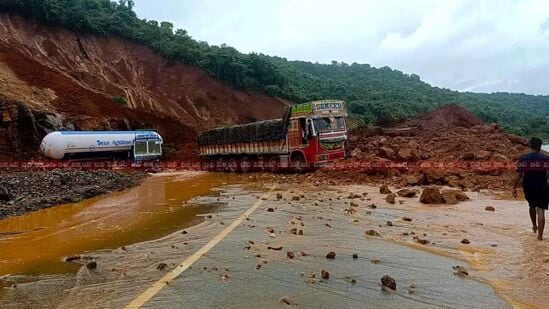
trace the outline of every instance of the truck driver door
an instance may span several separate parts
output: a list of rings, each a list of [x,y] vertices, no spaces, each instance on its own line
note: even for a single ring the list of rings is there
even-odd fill
[[[298,148],[306,146],[308,144],[306,130],[305,132],[306,125],[306,121],[304,117],[300,119],[291,119],[288,130],[288,143],[291,148]]]

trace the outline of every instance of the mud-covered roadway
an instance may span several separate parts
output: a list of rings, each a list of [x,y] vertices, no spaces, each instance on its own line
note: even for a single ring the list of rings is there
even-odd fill
[[[204,221],[194,227],[176,231],[160,239],[109,249],[83,253],[68,260],[82,267],[75,273],[4,277],[5,288],[0,292],[0,306],[11,308],[30,306],[68,308],[122,307],[130,303],[154,308],[207,307],[273,307],[290,305],[324,307],[363,307],[369,305],[380,307],[495,307],[526,306],[542,307],[549,299],[544,292],[549,272],[548,242],[536,242],[529,229],[525,205],[521,202],[503,199],[489,191],[467,192],[471,200],[454,205],[422,205],[417,196],[408,198],[398,196],[394,204],[388,202],[378,187],[363,185],[316,186],[284,176],[236,175],[234,181],[229,181],[210,194],[195,197],[189,202],[205,206],[218,205],[211,214],[200,214]],[[380,288],[380,277],[390,275],[396,282],[396,291]],[[219,241],[205,251],[202,247],[213,240]],[[240,217],[249,209],[256,209],[248,217]],[[235,222],[234,230],[222,233]],[[492,206],[496,211],[487,211],[487,206]]]

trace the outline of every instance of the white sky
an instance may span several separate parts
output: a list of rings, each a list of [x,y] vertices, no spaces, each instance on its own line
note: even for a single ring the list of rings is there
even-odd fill
[[[141,18],[170,21],[178,28],[185,29],[194,39],[216,45],[225,43],[243,52],[256,52],[284,57],[289,59],[328,63],[334,60],[348,62],[368,63],[376,67],[389,66],[407,73],[416,73],[425,81],[435,86],[479,92],[507,91],[534,94],[549,94],[549,0],[336,0],[136,0],[135,10]]]

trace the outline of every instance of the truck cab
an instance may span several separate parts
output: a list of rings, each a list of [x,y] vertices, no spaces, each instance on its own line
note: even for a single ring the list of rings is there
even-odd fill
[[[323,100],[294,105],[292,109],[290,121],[288,128],[288,142],[290,153],[290,163],[301,162],[311,164],[323,163],[344,158],[347,135],[347,130],[345,120],[347,113],[344,102],[337,100]]]
[[[136,131],[135,138],[132,155],[135,161],[142,161],[158,159],[162,156],[162,138],[155,131],[150,130],[146,131]]]

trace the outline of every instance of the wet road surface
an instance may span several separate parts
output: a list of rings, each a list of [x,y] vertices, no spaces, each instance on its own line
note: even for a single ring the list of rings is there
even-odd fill
[[[457,205],[423,206],[414,199],[403,199],[403,204],[388,205],[375,187],[356,186],[316,188],[279,182],[276,191],[262,199],[268,187],[243,177],[225,178],[210,173],[208,182],[219,181],[212,195],[213,185],[184,204],[180,200],[170,216],[186,217],[176,209],[191,205],[201,210],[191,215],[198,221],[174,219],[173,228],[160,231],[151,240],[121,247],[111,245],[103,248],[116,248],[87,252],[98,265],[92,270],[84,266],[88,260],[68,264],[77,271],[70,273],[47,275],[48,271],[30,277],[25,275],[13,278],[19,284],[0,293],[0,306],[14,308],[36,304],[61,308],[89,308],[122,307],[127,305],[211,241],[254,204],[260,203],[259,208],[209,251],[142,303],[145,308],[218,307],[283,307],[282,299],[290,304],[309,307],[451,307],[502,308],[530,303],[523,299],[517,300],[509,292],[509,278],[527,280],[531,274],[543,281],[547,275],[543,249],[536,257],[538,270],[534,275],[519,265],[530,265],[519,259],[509,262],[509,258],[519,257],[525,248],[517,245],[517,240],[529,247],[527,228],[521,229],[524,220],[517,201],[498,201],[487,195],[472,193],[473,201]],[[379,280],[384,275],[390,275],[397,280],[397,291],[390,293],[380,289]],[[471,275],[465,277],[455,276],[452,266],[465,265]],[[173,192],[184,191],[193,184],[182,180],[173,184]],[[429,245],[420,245],[412,239],[413,234],[430,240]],[[380,237],[365,236],[365,230],[379,230]],[[496,213],[487,213],[483,207],[488,204],[496,205]],[[349,193],[368,194],[360,198],[348,199]],[[466,236],[472,244],[466,247],[458,242]],[[321,269],[330,272],[330,279],[321,279]],[[153,184],[174,181],[161,178],[151,180]],[[329,251],[337,252],[334,260],[325,259]],[[526,294],[526,298],[542,303],[548,298],[535,299]],[[349,212],[351,200],[356,204],[355,211]],[[402,220],[403,216],[411,217],[411,222]],[[161,219],[151,226],[163,225]],[[182,229],[198,222],[194,227]]]

